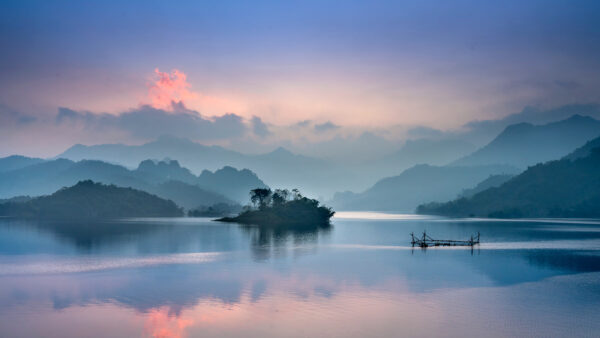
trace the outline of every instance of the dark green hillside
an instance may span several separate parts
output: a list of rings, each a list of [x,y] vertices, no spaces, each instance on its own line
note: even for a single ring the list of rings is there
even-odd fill
[[[25,202],[11,202],[0,204],[0,215],[4,216],[69,219],[74,218],[111,218],[134,217],[167,217],[182,216],[183,212],[174,202],[162,199],[154,195],[130,188],[122,188],[111,185],[105,185],[88,180],[82,181],[71,187],[61,189],[51,195],[35,198]]]
[[[568,155],[564,157],[565,159],[574,160],[585,157],[589,156],[592,150],[596,148],[600,148],[600,137],[595,138],[589,141],[584,145],[578,148],[574,151]]]
[[[432,214],[452,216],[501,217],[600,217],[600,147],[591,151],[589,156],[572,161],[568,159],[553,161],[531,167],[521,174],[511,179],[499,187],[491,188],[477,194],[470,198],[463,198],[445,203],[432,203],[419,206],[417,212],[423,214]]]
[[[464,189],[462,193],[457,197],[464,197],[468,198],[478,193],[493,187],[497,187],[503,184],[509,180],[514,177],[514,175],[506,174],[501,174],[497,175],[491,175],[486,179],[477,184],[474,188]]]

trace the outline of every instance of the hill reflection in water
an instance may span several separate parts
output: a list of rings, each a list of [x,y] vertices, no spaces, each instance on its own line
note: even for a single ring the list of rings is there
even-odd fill
[[[465,328],[484,334],[487,327],[495,327],[499,336],[528,332],[528,321],[542,323],[549,333],[575,326],[598,330],[598,316],[584,309],[600,301],[599,271],[600,233],[596,224],[566,224],[554,222],[505,222],[380,216],[370,219],[364,216],[335,218],[331,228],[288,230],[215,223],[207,219],[143,219],[95,224],[0,220],[0,299],[2,319],[1,335],[12,336],[27,330],[28,335],[40,335],[44,319],[56,321],[51,327],[57,335],[126,335],[127,331],[135,335],[193,335],[218,336],[224,334],[253,336],[318,335],[324,334],[358,336],[370,333],[381,336],[405,333],[418,336],[449,330],[450,335],[464,334]],[[410,250],[407,233],[425,230],[440,237],[461,238],[474,231],[481,231],[483,244],[472,253],[464,249]],[[123,325],[110,325],[106,330],[91,332],[87,329],[116,317],[125,318]]]

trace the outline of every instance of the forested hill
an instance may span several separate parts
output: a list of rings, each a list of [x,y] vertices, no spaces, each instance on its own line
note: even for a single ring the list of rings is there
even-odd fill
[[[111,218],[134,217],[174,217],[183,215],[183,211],[172,201],[163,199],[145,192],[129,188],[123,188],[112,185],[106,185],[87,180],[81,181],[71,187],[61,189],[51,195],[39,197],[23,202],[9,202],[0,204],[0,215],[4,216],[71,219],[76,218]]]
[[[499,217],[600,217],[600,148],[593,148],[587,157],[571,160],[567,158],[536,165],[531,167],[521,174],[511,179],[497,188],[491,188],[476,194],[470,198],[463,198],[445,203],[432,203],[419,206],[417,212],[423,214],[432,214],[452,216]]]

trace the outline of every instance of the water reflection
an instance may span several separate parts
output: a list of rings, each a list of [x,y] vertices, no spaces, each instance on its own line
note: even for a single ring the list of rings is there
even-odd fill
[[[327,239],[332,227],[330,224],[307,224],[307,225],[291,229],[283,227],[248,225],[239,225],[240,229],[247,235],[250,241],[252,257],[256,260],[260,261],[264,261],[274,257],[282,257],[286,255],[288,250],[288,246],[299,248],[310,248],[321,239]],[[295,250],[297,254],[301,251]],[[306,250],[309,252],[313,250]]]
[[[565,333],[574,327],[589,330],[600,328],[597,314],[582,310],[595,306],[600,299],[600,230],[594,223],[566,224],[551,222],[505,222],[441,221],[437,218],[381,217],[370,219],[357,215],[334,220],[334,226],[289,230],[215,223],[205,219],[172,219],[128,220],[98,224],[0,220],[0,336],[34,336],[50,332],[58,336],[138,336],[221,336],[225,335],[264,336],[316,335],[385,336],[405,334],[428,336],[449,332],[450,336],[463,335],[465,327],[484,336],[504,336],[534,330],[523,319],[534,320]],[[480,230],[483,243],[475,253],[459,248],[433,248],[411,252],[408,234],[425,230],[445,238],[459,238]],[[123,326],[90,331],[99,322],[118,317],[127,321]],[[568,310],[580,317],[557,315]],[[530,333],[552,333],[544,328]],[[493,326],[499,334],[484,331]],[[490,312],[482,318],[482,310]]]

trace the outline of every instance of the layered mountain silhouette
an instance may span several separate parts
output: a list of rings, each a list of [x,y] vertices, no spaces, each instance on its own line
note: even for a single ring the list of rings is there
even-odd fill
[[[14,170],[18,169],[34,164],[40,163],[45,160],[38,158],[31,158],[23,156],[18,155],[9,156],[4,158],[0,158],[0,173],[2,172]]]
[[[508,126],[492,142],[471,154],[444,166],[416,165],[404,171],[399,175],[382,179],[362,193],[345,192],[336,194],[330,204],[338,210],[368,210],[413,212],[418,205],[432,201],[445,202],[461,196],[471,196],[489,188],[501,185],[529,166],[542,162],[559,159],[573,151],[572,157],[585,156],[598,141],[593,141],[573,152],[579,146],[600,135],[600,121],[579,115],[574,115],[567,119],[538,126],[527,123],[521,123]]]
[[[441,166],[449,163],[476,150],[476,146],[471,143],[459,138],[446,138],[442,139],[421,139],[409,140],[404,143],[400,149],[372,163],[366,163],[364,172],[373,173],[381,177],[399,174],[404,170],[418,164],[425,164]]]
[[[503,184],[509,180],[514,177],[514,175],[508,174],[501,174],[497,175],[491,175],[486,179],[476,185],[475,187],[471,188],[465,189],[461,192],[460,197],[470,197],[480,192],[493,187],[497,187]]]
[[[586,157],[590,155],[595,148],[600,148],[600,137],[598,137],[587,142],[582,146],[576,149],[576,150],[564,157],[566,159],[573,160]]]
[[[360,210],[383,211],[413,212],[418,205],[432,200],[445,201],[455,198],[464,188],[474,186],[491,175],[500,174],[514,174],[518,172],[516,168],[509,166],[494,165],[486,166],[471,166],[473,167],[417,165],[406,170],[397,176],[382,179],[369,189],[359,194],[348,192],[336,194],[330,204],[337,210]]]
[[[542,125],[533,125],[529,123],[521,123],[508,126],[490,143],[471,154],[453,162],[451,165],[464,166],[501,164],[510,165],[524,169],[531,165],[560,158],[572,152],[575,148],[600,135],[600,121],[593,118],[579,115],[574,115],[568,119]]]
[[[20,202],[14,201],[0,204],[0,215],[6,216],[50,218],[63,218],[67,219],[78,218],[110,218],[133,217],[175,217],[183,215],[183,210],[172,201],[163,199],[149,193],[133,189],[95,183],[89,180],[79,182],[71,187],[61,189],[48,196],[43,196]]]
[[[248,190],[255,188],[267,187],[263,181],[251,172],[247,170],[239,170],[229,167],[199,176],[194,176],[188,169],[181,167],[177,161],[158,161],[146,160],[141,162],[137,169],[130,170],[122,166],[95,160],[85,160],[77,162],[64,159],[56,159],[42,162],[18,169],[0,173],[0,198],[7,198],[20,195],[36,196],[49,194],[65,186],[71,186],[79,181],[91,179],[95,181],[125,187],[130,187],[149,192],[161,197],[173,200],[179,205],[188,209],[222,203],[228,204],[245,203],[248,199]],[[218,184],[207,182],[206,175],[213,175],[221,178]]]
[[[111,163],[118,163],[132,168],[142,161],[149,158],[160,159],[166,158],[176,160],[183,166],[199,173],[205,170],[215,170],[226,166],[249,169],[274,186],[292,186],[301,188],[312,195],[333,193],[336,187],[348,185],[350,181],[347,173],[339,166],[323,160],[295,154],[281,147],[271,152],[265,154],[251,155],[244,154],[217,146],[208,146],[193,142],[189,140],[170,136],[161,136],[155,141],[140,145],[133,145],[113,144],[88,146],[76,145],[57,156],[77,161],[87,159],[100,160]]]
[[[600,217],[600,160],[600,147],[591,149],[587,157],[574,157],[573,161],[569,157],[536,165],[498,187],[490,188],[476,194],[469,198],[462,198],[446,203],[431,203],[419,206],[417,213],[453,216],[502,217]]]

